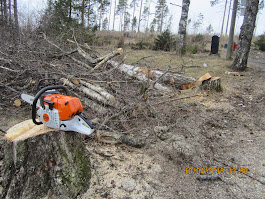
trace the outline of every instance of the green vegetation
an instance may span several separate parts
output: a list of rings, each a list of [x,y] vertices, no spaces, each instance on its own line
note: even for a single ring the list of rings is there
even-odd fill
[[[264,51],[265,51],[265,33],[261,35],[260,35],[258,40],[254,42],[255,46],[258,46],[259,50]]]
[[[159,50],[168,51],[172,50],[176,43],[172,36],[172,35],[169,30],[167,30],[165,31],[155,39],[154,48],[154,50]]]

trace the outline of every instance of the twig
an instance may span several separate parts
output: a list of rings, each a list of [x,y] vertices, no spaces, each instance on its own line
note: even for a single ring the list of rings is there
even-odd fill
[[[200,96],[201,96],[201,94],[197,94],[195,95],[187,96],[178,98],[174,98],[169,100],[164,101],[152,104],[151,105],[153,106],[158,105],[169,102],[179,100],[193,97]]]
[[[137,64],[138,62],[144,59],[156,56],[158,55],[151,55],[149,56],[141,57],[141,58],[130,64],[131,65]]]
[[[88,68],[93,68],[91,66],[81,61],[80,61],[73,57],[69,55],[67,55],[67,52],[66,52],[57,45],[52,42],[48,40],[45,34],[43,34],[44,38],[47,42],[55,47],[61,51],[66,55],[68,56],[73,60],[79,64],[79,65],[84,66]]]
[[[73,50],[69,52],[65,52],[58,55],[48,55],[49,58],[61,58],[61,57],[70,55],[78,51],[77,50],[76,48],[75,50]]]
[[[0,128],[0,131],[4,133],[5,134],[6,134],[6,130],[5,132],[4,130]]]
[[[264,185],[265,185],[265,182],[252,176],[248,174],[245,174],[245,175],[254,180]],[[228,167],[232,167],[231,166],[223,162],[222,162],[219,160],[215,158],[213,159],[218,162],[223,164],[224,165]],[[238,170],[239,167],[234,167]],[[242,168],[241,166],[240,168]]]
[[[208,181],[221,180],[221,178],[219,174],[216,174],[212,175],[199,175],[195,178],[201,181]]]
[[[166,75],[171,68],[171,63],[172,59],[171,58],[170,63],[168,66],[167,70],[153,82],[152,87],[153,89],[154,87],[154,86],[160,79]]]
[[[21,93],[16,90],[2,83],[0,83],[1,85],[16,93]]]
[[[16,72],[16,73],[19,72],[19,71],[11,69],[1,66],[0,67],[1,68],[9,71]]]

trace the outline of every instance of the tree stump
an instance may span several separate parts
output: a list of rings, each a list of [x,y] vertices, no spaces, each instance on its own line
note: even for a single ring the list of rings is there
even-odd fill
[[[90,162],[84,145],[81,139],[81,134],[73,132],[48,132],[48,133],[27,139],[27,140],[16,142],[5,141],[4,149],[3,182],[3,190],[1,196],[2,199],[7,198],[26,199],[43,198],[48,196],[48,198],[75,198],[80,194],[85,192],[89,187],[91,174],[90,169]]]
[[[218,92],[222,91],[221,82],[221,78],[219,77],[212,77],[206,80],[202,81],[201,88],[201,89],[206,90],[213,90]]]

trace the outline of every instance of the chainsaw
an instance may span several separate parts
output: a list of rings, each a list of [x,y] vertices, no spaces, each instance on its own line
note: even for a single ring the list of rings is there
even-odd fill
[[[55,79],[41,79],[37,86],[37,93],[34,97],[27,94],[21,93],[21,99],[32,105],[32,121],[37,125],[43,124],[47,126],[58,130],[69,131],[74,131],[83,134],[90,135],[94,130],[92,124],[84,117],[82,113],[83,109],[80,99],[76,97],[70,96],[70,92],[65,86],[61,85],[54,85],[46,86],[40,89],[40,86],[43,81],[53,80]],[[64,90],[65,95],[61,94],[58,90]],[[40,121],[36,121],[37,117],[38,116]]]

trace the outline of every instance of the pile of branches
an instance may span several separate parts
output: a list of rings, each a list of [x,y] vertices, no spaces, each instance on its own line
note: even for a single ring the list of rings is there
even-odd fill
[[[19,99],[22,92],[30,94],[34,96],[36,93],[36,85],[40,79],[47,78],[52,78],[57,80],[57,84],[62,84],[68,87],[71,91],[72,95],[79,97],[84,106],[84,113],[86,117],[94,123],[96,129],[99,130],[102,141],[107,137],[112,139],[105,139],[106,142],[113,142],[115,143],[129,139],[123,135],[136,134],[144,129],[154,125],[169,125],[172,121],[172,114],[168,107],[162,105],[175,99],[167,99],[175,96],[176,90],[194,84],[194,78],[182,76],[170,72],[170,65],[166,71],[154,71],[148,68],[144,68],[137,66],[127,65],[123,63],[122,49],[115,50],[104,56],[101,55],[86,44],[80,44],[73,38],[64,43],[53,41],[43,34],[34,39],[28,39],[18,45],[11,45],[1,40],[0,63],[1,78],[0,85],[0,105],[1,109],[8,109],[13,106],[13,102],[17,99]],[[28,106],[27,104],[22,102],[21,108]],[[131,145],[138,145],[141,143],[138,142]],[[167,96],[166,100],[163,98]]]

